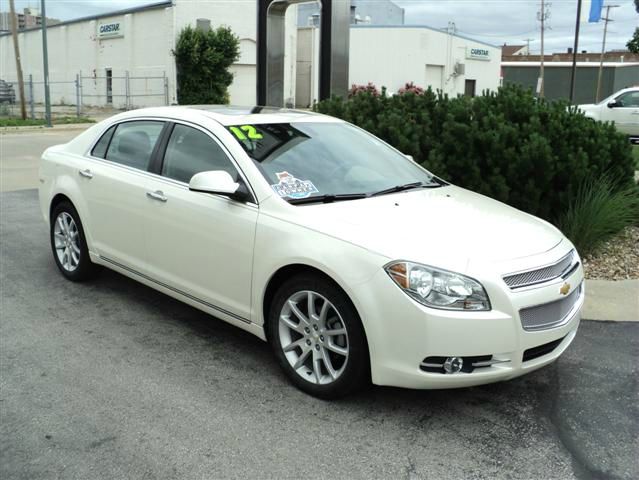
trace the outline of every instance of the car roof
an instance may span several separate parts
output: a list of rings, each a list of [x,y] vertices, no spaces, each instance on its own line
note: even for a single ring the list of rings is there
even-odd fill
[[[310,121],[317,122],[341,122],[338,119],[307,110],[301,110],[273,107],[254,106],[250,107],[223,105],[191,105],[185,106],[154,107],[132,110],[120,115],[119,119],[134,117],[158,117],[173,118],[185,120],[194,120],[199,116],[209,118],[225,126],[230,125],[276,123],[306,122]]]

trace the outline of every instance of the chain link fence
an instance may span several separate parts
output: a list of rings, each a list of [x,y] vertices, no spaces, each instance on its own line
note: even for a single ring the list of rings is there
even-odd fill
[[[167,75],[145,76],[131,76],[127,70],[123,75],[114,76],[109,74],[103,76],[87,75],[80,72],[71,79],[49,80],[52,117],[87,116],[101,116],[101,114],[143,107],[169,105],[169,83]],[[24,90],[27,116],[32,119],[40,119],[45,117],[44,92],[44,81],[38,81],[32,74],[25,74],[24,79]],[[2,79],[15,91],[15,96],[8,95],[0,100],[0,117],[19,117],[21,113],[18,82],[12,79]]]

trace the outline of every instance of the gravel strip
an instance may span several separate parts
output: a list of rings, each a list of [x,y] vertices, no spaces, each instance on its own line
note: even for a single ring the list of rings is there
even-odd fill
[[[627,228],[618,235],[603,243],[594,253],[587,256],[582,259],[585,270],[586,278],[590,279],[613,280],[639,279],[639,227],[633,226]]]

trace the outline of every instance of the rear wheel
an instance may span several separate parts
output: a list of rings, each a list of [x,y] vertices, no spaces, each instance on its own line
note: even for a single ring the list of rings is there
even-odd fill
[[[276,294],[269,317],[270,341],[281,366],[293,383],[302,390],[312,395],[323,398],[338,398],[354,391],[368,383],[370,370],[367,344],[359,316],[345,293],[331,282],[318,275],[300,275],[287,280]]]
[[[91,262],[82,225],[76,210],[69,202],[63,201],[56,205],[51,214],[50,229],[50,235],[51,245],[55,262],[62,274],[71,281],[82,281],[92,277],[97,272],[97,266]]]

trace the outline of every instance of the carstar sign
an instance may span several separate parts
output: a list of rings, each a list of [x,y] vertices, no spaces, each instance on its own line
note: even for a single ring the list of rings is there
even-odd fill
[[[110,38],[116,38],[124,36],[124,26],[122,22],[118,21],[116,22],[102,23],[97,25],[97,35],[99,39]]]
[[[469,59],[489,61],[490,59],[490,51],[485,48],[478,48],[468,47],[466,51],[466,58]]]

